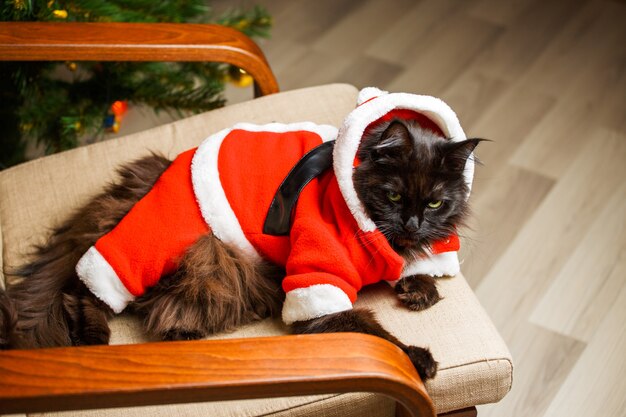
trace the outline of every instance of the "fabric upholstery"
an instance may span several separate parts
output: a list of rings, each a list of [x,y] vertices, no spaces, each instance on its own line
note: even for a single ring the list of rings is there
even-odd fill
[[[289,398],[280,398],[268,400],[246,400],[235,402],[221,402],[180,405],[139,407],[126,409],[104,410],[93,410],[81,412],[69,412],[38,414],[31,414],[27,417],[109,417],[113,416],[128,417],[242,417],[259,416],[292,417],[393,417],[395,413],[395,403],[389,398],[369,393],[301,397],[297,398],[297,402]]]
[[[184,150],[194,147],[210,134],[239,122],[261,123],[310,121],[339,126],[343,117],[355,106],[357,90],[349,85],[330,85],[282,93],[227,107],[115,140],[99,143],[26,163],[0,173],[0,244],[2,268],[6,276],[10,268],[24,262],[32,244],[44,242],[51,228],[101,189],[108,182],[116,178],[115,169],[119,163],[130,161],[154,151],[172,158]],[[355,306],[373,309],[382,323],[404,343],[430,347],[440,366],[438,376],[426,384],[439,413],[498,400],[509,391],[512,380],[512,364],[510,354],[500,336],[462,276],[440,279],[438,283],[443,300],[424,312],[415,313],[401,307],[391,288],[384,283],[364,288]],[[394,415],[395,405],[385,397],[364,393],[241,401],[60,413],[49,414],[67,416],[187,416],[196,415],[219,416],[323,416]],[[111,320],[113,344],[148,342],[135,317],[123,314]],[[278,318],[246,326],[232,333],[216,335],[211,338],[257,337],[285,334],[289,331]]]

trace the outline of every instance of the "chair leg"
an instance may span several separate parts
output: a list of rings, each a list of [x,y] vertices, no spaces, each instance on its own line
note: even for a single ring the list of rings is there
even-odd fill
[[[477,415],[477,411],[476,407],[470,407],[465,409],[457,410],[441,414],[438,414],[438,417],[476,417]]]

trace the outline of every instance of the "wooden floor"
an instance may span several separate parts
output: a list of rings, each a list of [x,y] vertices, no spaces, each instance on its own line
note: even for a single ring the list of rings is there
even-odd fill
[[[382,1],[334,0],[299,1],[263,0],[276,22],[271,40],[261,42],[283,90],[334,82],[348,82],[360,87],[372,85],[388,90],[438,95],[455,109],[468,135],[493,139],[493,143],[481,144],[478,154],[485,165],[478,169],[472,200],[475,214],[472,229],[463,241],[464,273],[511,349],[515,361],[514,388],[500,404],[480,407],[479,416],[578,417],[626,416],[626,3],[618,1],[548,0],[386,0]]]

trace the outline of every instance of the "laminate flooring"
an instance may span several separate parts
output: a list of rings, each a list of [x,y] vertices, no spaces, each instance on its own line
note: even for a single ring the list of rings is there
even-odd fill
[[[463,272],[506,341],[515,359],[514,388],[499,404],[479,406],[479,416],[534,417],[626,417],[626,187],[626,3],[622,1],[541,0],[369,0],[319,0],[313,1],[261,0],[275,20],[271,39],[260,42],[283,90],[336,82],[440,96],[456,111],[468,135],[489,138],[494,142],[481,144],[477,153],[484,165],[478,168],[472,196],[473,212],[472,228],[462,239]],[[217,9],[234,3],[230,1],[211,2]]]

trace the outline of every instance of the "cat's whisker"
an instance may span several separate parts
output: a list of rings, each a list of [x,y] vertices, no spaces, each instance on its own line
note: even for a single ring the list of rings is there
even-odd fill
[[[362,242],[364,246],[369,246],[374,244],[378,242],[378,241],[382,239],[389,240],[383,235],[382,237],[381,235],[369,234],[366,239],[362,239],[361,242]]]

